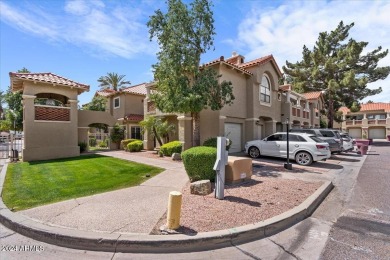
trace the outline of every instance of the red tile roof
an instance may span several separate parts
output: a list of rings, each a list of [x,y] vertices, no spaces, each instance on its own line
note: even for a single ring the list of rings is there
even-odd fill
[[[292,88],[291,84],[284,84],[286,85],[281,85],[279,88],[280,90],[285,91],[292,90]]]
[[[222,63],[244,73],[249,75],[253,75],[254,74],[234,64],[224,60],[224,56],[222,56],[218,59],[214,60],[207,63],[203,64],[203,66],[211,66],[220,63]]]
[[[140,84],[120,89],[121,90],[117,91],[110,89],[106,89],[97,91],[95,95],[99,95],[104,97],[108,97],[116,94],[125,93],[129,93],[133,94],[146,96],[146,83],[142,83]]]
[[[136,114],[129,114],[125,116],[124,119],[128,121],[142,121],[144,119],[144,115]]]
[[[268,55],[268,56],[263,57],[250,61],[243,63],[238,66],[243,67],[244,67],[244,68],[253,66],[266,63],[267,62],[273,59],[273,56],[272,55]]]
[[[145,95],[147,94],[146,89],[146,83],[142,83],[134,86],[132,86],[125,88],[123,88],[122,91],[125,92],[141,95]]]
[[[247,62],[243,63],[239,65],[237,65],[241,68],[246,68],[258,65],[266,64],[264,63],[270,62],[274,64],[274,66],[279,74],[281,75],[283,74],[280,70],[277,64],[275,59],[274,59],[273,55],[270,55],[263,57]]]
[[[361,104],[361,108],[360,111],[380,111],[382,110],[386,112],[390,112],[390,103],[367,103],[365,104]],[[351,111],[346,107],[340,107],[342,108],[338,109],[344,113],[347,113]]]
[[[90,86],[85,84],[79,83],[63,77],[57,75],[49,72],[45,73],[17,73],[11,72],[9,74],[13,85],[15,83],[18,87],[22,88],[22,86],[20,82],[17,81],[24,80],[48,83],[61,85],[64,86],[73,87],[88,91],[89,91]]]
[[[302,94],[306,99],[311,100],[320,98],[320,97],[322,93],[321,91],[316,91],[318,92],[312,92],[302,93]]]
[[[99,96],[107,97],[116,93],[116,91],[111,89],[103,89],[105,90],[100,90],[96,92],[96,95],[101,95]]]

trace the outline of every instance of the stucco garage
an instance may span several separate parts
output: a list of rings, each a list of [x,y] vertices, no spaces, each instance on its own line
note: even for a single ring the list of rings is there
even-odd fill
[[[242,124],[234,123],[225,123],[224,129],[225,133],[225,137],[231,139],[232,143],[232,145],[229,151],[230,153],[243,151],[242,150]]]
[[[385,139],[386,137],[386,132],[385,128],[369,128],[368,133],[368,138],[373,139]]]
[[[360,128],[351,128],[353,129],[348,129],[349,135],[353,138],[361,138],[362,132]]]

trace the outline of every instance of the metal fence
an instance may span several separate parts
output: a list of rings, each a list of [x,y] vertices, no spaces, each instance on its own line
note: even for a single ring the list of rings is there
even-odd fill
[[[8,134],[1,134],[0,137],[0,159],[11,159],[11,161],[16,161],[22,158],[23,144],[23,135],[19,134],[12,134],[14,133]]]

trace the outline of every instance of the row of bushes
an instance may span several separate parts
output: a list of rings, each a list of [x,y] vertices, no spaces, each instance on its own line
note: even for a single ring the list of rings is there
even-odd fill
[[[165,156],[170,156],[174,153],[181,153],[181,155],[185,169],[189,177],[191,182],[207,179],[211,181],[215,181],[215,171],[212,169],[215,163],[217,151],[217,138],[213,137],[215,138],[210,138],[204,141],[203,146],[193,147],[187,150],[182,153],[182,144],[180,141],[176,141],[170,142],[165,144],[160,147],[160,152]],[[126,139],[121,141],[121,145],[126,151],[133,152],[140,152],[143,148],[143,143],[141,140],[133,139]],[[230,141],[227,147],[227,151],[230,147],[232,142]]]
[[[128,151],[128,148],[127,147],[129,143],[136,141],[140,141],[142,142],[141,140],[135,139],[125,139],[121,141],[120,144],[121,149],[123,149],[127,151]]]

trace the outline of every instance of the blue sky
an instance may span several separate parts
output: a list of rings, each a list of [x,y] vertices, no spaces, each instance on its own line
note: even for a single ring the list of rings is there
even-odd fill
[[[6,90],[9,85],[9,72],[14,72],[24,67],[33,72],[50,72],[92,86],[90,91],[79,96],[80,105],[90,101],[98,87],[97,78],[111,72],[126,75],[125,79],[131,81],[133,85],[153,80],[151,65],[156,63],[156,53],[158,49],[156,42],[150,42],[146,23],[155,10],[165,8],[165,1],[153,0],[113,0],[109,1],[89,0],[0,0],[0,90]],[[390,50],[390,1],[302,1],[298,0],[276,1],[254,0],[219,0],[214,2],[213,8],[217,35],[214,42],[215,48],[202,56],[202,62],[206,62],[222,56],[230,57],[234,50],[245,57],[246,61],[268,55],[273,54],[280,68],[288,61],[295,62],[302,59],[302,48],[304,44],[311,49],[314,45],[320,32],[334,30],[341,20],[347,23],[356,22],[349,35],[358,41],[366,41],[370,43],[364,51],[369,51],[379,46]],[[370,87],[382,86],[383,90],[381,94],[367,98],[377,102],[390,102],[390,76],[388,79],[374,83]],[[390,66],[390,54],[378,64],[384,66]]]

